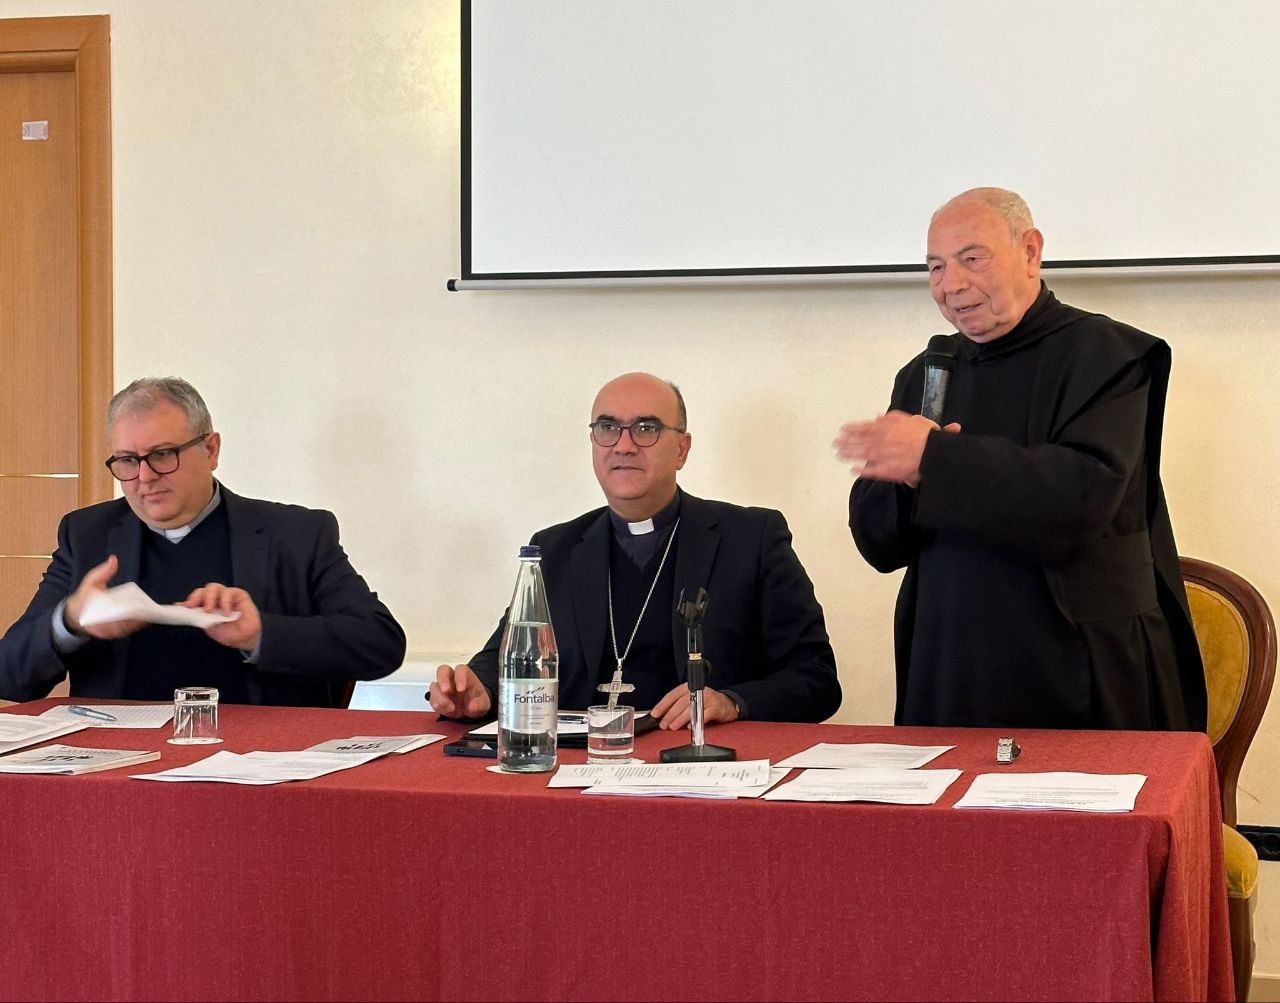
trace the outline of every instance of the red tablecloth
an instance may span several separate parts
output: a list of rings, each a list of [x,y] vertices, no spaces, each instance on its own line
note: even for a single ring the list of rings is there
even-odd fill
[[[75,777],[0,776],[0,998],[9,999],[371,1000],[376,999],[831,999],[1230,999],[1232,990],[1218,800],[1210,746],[1202,734],[1022,732],[1018,771],[1078,770],[1149,775],[1132,814],[954,810],[976,773],[994,771],[995,731],[740,723],[709,730],[712,741],[737,747],[740,758],[782,758],[819,742],[885,741],[958,746],[930,765],[965,770],[938,805],[927,807],[599,797],[546,788],[546,775],[493,775],[484,760],[444,757],[438,745],[312,781],[267,787],[143,782],[127,776],[193,762],[212,749],[166,745],[167,731],[86,731],[62,739],[70,745],[163,750],[159,763]],[[299,749],[331,737],[463,731],[426,713],[222,707],[222,734],[230,751]],[[638,739],[638,754],[650,760],[687,737],[655,732]],[[562,762],[583,762],[585,752],[562,750]],[[15,710],[36,713],[55,701],[40,701]]]

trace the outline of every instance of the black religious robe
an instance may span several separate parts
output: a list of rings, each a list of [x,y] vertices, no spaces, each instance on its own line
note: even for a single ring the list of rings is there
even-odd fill
[[[868,479],[856,480],[850,497],[850,524],[858,550],[882,573],[906,567],[895,614],[897,688],[896,723],[910,725],[1205,730],[1207,709],[1204,676],[1159,475],[1160,448],[1171,352],[1165,342],[1118,322],[1062,304],[1043,285],[1039,297],[1011,332],[983,346],[953,334],[957,360],[950,379],[942,424],[960,422],[961,432],[930,432],[921,460],[919,488]],[[924,370],[923,354],[899,371],[890,407],[919,412]]]

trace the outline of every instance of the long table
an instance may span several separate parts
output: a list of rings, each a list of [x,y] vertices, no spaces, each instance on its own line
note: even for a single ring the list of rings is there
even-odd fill
[[[1016,733],[1024,752],[1014,766],[996,767],[994,730],[740,723],[709,729],[710,740],[737,748],[740,758],[780,759],[820,741],[956,745],[931,765],[965,772],[934,807],[596,797],[546,787],[546,775],[495,775],[488,761],[443,756],[439,744],[308,782],[262,787],[144,782],[128,777],[201,759],[211,748],[167,745],[167,731],[86,730],[59,741],[82,746],[163,750],[158,763],[74,777],[0,775],[0,999],[433,1000],[1231,999],[1232,987],[1218,798],[1211,749],[1204,735],[1033,731]],[[977,772],[1070,770],[1148,775],[1133,813],[1115,814],[954,809]],[[229,751],[301,749],[327,738],[465,730],[428,714],[223,706],[221,728]],[[655,732],[638,738],[637,755],[656,762],[660,749],[687,741],[687,734]],[[9,710],[36,714],[56,701],[44,700]],[[562,749],[561,762],[584,762],[586,752]]]

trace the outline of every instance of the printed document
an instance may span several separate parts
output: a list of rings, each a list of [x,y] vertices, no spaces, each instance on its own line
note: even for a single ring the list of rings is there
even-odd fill
[[[307,780],[361,765],[379,757],[383,753],[334,753],[305,751],[233,753],[223,750],[195,763],[152,774],[132,775],[132,778],[176,782],[221,782],[251,785],[267,785],[296,780]]]
[[[612,787],[640,787],[689,789],[756,787],[767,784],[770,776],[769,760],[753,760],[739,762],[614,765],[566,765],[560,767],[547,784],[548,788],[605,786]]]
[[[399,736],[358,736],[342,739],[333,739],[308,748],[306,752],[316,752],[350,754],[375,753],[380,756],[386,754],[403,754],[442,740],[448,736],[436,734],[420,734]]]
[[[934,804],[951,784],[960,777],[962,771],[957,769],[944,770],[901,769],[885,767],[869,767],[848,769],[812,769],[802,772],[798,778],[763,795],[764,800],[815,801],[847,802],[852,801],[918,805]]]
[[[193,626],[201,628],[238,619],[240,613],[226,614],[208,612],[176,605],[161,605],[156,603],[135,583],[126,583],[90,596],[80,617],[81,626],[89,626],[128,620],[137,620],[156,624]]]
[[[82,748],[56,744],[41,749],[31,750],[0,758],[0,773],[52,774],[75,775],[134,765],[159,759],[161,752]]]
[[[598,785],[586,788],[582,793],[589,794],[658,797],[673,797],[717,799],[758,798],[785,777],[790,769],[783,767],[770,767],[768,780],[763,785],[712,788],[652,786],[622,786]]]
[[[97,718],[80,716],[72,711],[70,705],[59,705],[44,711],[39,717],[52,723],[77,722],[91,728],[126,729],[160,729],[171,721],[175,710],[172,703],[154,704],[83,704],[87,709],[105,713],[115,717],[115,721],[102,720]]]
[[[922,767],[955,746],[916,746],[892,744],[860,743],[849,744],[819,743],[807,750],[780,761],[777,766],[792,768],[833,768],[888,767],[904,769],[914,769]]]
[[[1131,812],[1134,808],[1138,794],[1147,777],[1139,774],[1109,775],[1068,772],[1029,774],[998,773],[978,775],[967,792],[956,802],[956,808],[994,808],[1083,811],[1088,812]]]
[[[88,727],[89,719],[81,719],[65,722],[54,722],[40,715],[0,714],[0,755],[72,733]]]

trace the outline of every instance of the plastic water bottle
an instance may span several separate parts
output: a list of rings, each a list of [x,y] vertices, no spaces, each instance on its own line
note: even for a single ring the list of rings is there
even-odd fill
[[[525,546],[520,549],[520,568],[499,650],[500,666],[498,701],[498,764],[505,772],[541,772],[555,769],[557,751],[558,655],[540,563],[540,547]]]

